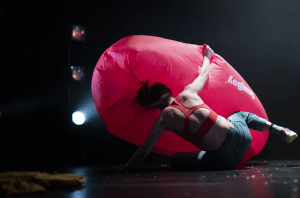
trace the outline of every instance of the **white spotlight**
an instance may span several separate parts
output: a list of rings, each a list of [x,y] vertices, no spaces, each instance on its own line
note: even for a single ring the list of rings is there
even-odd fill
[[[81,125],[85,122],[85,118],[86,119],[84,114],[82,112],[78,111],[76,112],[75,112],[72,114],[72,118],[73,122],[77,125]]]

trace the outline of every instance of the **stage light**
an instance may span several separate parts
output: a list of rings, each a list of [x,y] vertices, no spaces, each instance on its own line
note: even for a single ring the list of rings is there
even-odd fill
[[[77,25],[72,25],[72,39],[75,40],[80,41],[84,41],[86,36],[86,32],[85,27]]]
[[[73,122],[77,125],[82,125],[85,121],[86,120],[85,116],[82,112],[78,111],[73,113],[72,118]]]
[[[79,81],[83,79],[84,78],[84,74],[85,70],[84,67],[77,67],[71,66],[73,80],[74,79],[77,81]]]

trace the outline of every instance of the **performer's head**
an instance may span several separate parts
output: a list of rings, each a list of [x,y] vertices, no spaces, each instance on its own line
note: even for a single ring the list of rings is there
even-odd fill
[[[149,87],[148,83],[148,79],[146,82],[147,83],[141,82],[142,86],[137,93],[139,94],[136,97],[133,101],[134,102],[137,100],[140,105],[144,107],[146,106],[145,111],[153,109],[159,109],[162,111],[167,107],[168,107],[173,96],[171,90],[165,85],[161,83],[156,83]]]

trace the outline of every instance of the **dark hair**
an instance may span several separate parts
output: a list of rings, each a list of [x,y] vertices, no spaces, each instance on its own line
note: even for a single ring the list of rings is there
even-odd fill
[[[169,101],[171,96],[172,97],[173,96],[171,90],[165,85],[161,83],[156,83],[149,87],[148,83],[148,79],[146,82],[146,83],[142,82],[140,83],[144,85],[139,89],[138,94],[134,100],[133,99],[133,103],[137,100],[140,105],[147,108],[143,111],[145,111],[153,109],[160,109],[162,110],[168,106],[169,106]]]

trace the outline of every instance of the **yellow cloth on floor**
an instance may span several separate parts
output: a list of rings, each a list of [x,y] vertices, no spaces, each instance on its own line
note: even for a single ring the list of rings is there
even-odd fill
[[[68,173],[62,174],[58,174],[56,171],[52,174],[44,172],[42,173],[39,171],[34,172],[26,171],[15,171],[11,172],[9,171],[4,173],[0,173],[0,192],[2,195],[21,194],[26,193],[24,194],[30,193],[43,192],[49,189],[59,187],[72,187],[79,186],[85,183],[86,179],[82,176]]]

